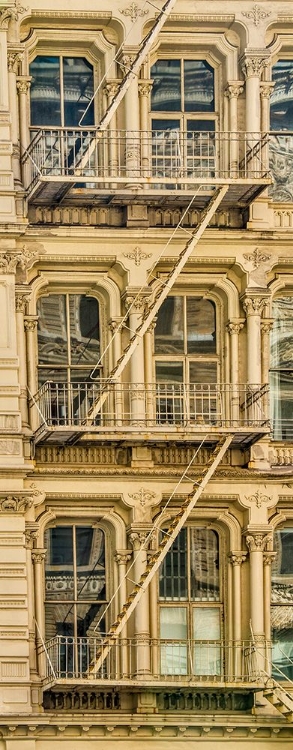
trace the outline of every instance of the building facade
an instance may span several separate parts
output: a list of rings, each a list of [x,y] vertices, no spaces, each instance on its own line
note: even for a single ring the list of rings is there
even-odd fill
[[[293,492],[293,176],[293,11],[291,2],[254,3],[249,0],[195,1],[63,0],[59,2],[0,0],[0,559],[0,750],[127,750],[164,750],[172,741],[178,750],[221,744],[288,749],[293,737]]]

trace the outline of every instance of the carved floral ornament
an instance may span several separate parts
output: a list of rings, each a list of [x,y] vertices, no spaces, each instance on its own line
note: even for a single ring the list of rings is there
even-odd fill
[[[39,505],[45,500],[45,494],[37,489],[36,485],[32,483],[29,489],[22,492],[12,492],[4,496],[0,497],[0,512],[5,513],[24,513],[34,505]]]
[[[242,15],[248,19],[253,21],[254,26],[258,26],[262,20],[263,20],[271,15],[271,11],[266,11],[262,8],[256,4],[255,4],[253,8],[249,11],[242,11]]]
[[[267,299],[262,297],[252,296],[254,297],[246,297],[243,301],[243,307],[245,312],[247,316],[252,315],[261,315],[262,311],[267,303]]]
[[[22,6],[20,2],[17,0],[14,7],[10,7],[6,6],[0,9],[0,28],[7,30],[11,20],[17,21],[21,15],[23,15],[29,8]]]
[[[140,266],[141,262],[148,259],[148,258],[152,257],[152,253],[148,254],[143,251],[142,251],[141,247],[137,246],[136,246],[133,251],[127,253],[123,253],[124,257],[129,258],[127,259],[133,260],[136,266]]]
[[[257,269],[260,265],[264,263],[270,259],[271,255],[262,251],[257,247],[250,253],[244,253],[243,256],[247,261],[252,263],[253,264],[253,268]]]
[[[261,551],[265,551],[272,542],[273,538],[271,534],[261,533],[255,533],[253,534],[248,534],[246,537],[246,543],[250,552]]]
[[[35,243],[31,245],[24,244],[21,250],[14,252],[7,252],[0,256],[0,273],[15,273],[18,266],[23,270],[28,270],[38,258],[40,255],[45,253],[42,243]]]
[[[264,68],[268,66],[269,62],[269,57],[262,54],[250,54],[252,55],[247,55],[242,59],[241,64],[242,70],[246,78],[255,77],[260,77]]]
[[[248,497],[246,497],[246,500],[251,503],[255,503],[257,508],[261,508],[262,504],[270,504],[272,500],[272,498],[273,497],[262,494],[258,489],[255,494]]]
[[[129,6],[124,9],[121,10],[120,13],[127,17],[129,17],[133,24],[137,19],[138,17],[142,17],[146,16],[149,12],[146,8],[145,10],[139,8],[139,7],[136,3],[132,2]]]

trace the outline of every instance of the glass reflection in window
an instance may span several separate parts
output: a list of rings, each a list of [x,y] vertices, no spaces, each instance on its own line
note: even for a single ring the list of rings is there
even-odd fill
[[[174,112],[178,111],[193,112],[214,112],[214,72],[211,66],[205,60],[182,60],[160,59],[151,67],[151,77],[154,81],[152,89],[152,101],[151,105],[152,111],[157,111]]]
[[[273,184],[270,191],[275,201],[293,201],[293,137],[292,133],[293,129],[293,60],[284,60],[280,59],[274,66],[272,72],[272,77],[274,84],[274,89],[272,90],[270,102],[270,129],[277,132],[275,136],[271,135],[269,148],[270,154],[270,168],[273,178]]]
[[[275,533],[274,538],[274,547],[276,552],[276,556],[272,564],[272,597],[271,618],[273,649],[273,656],[272,654],[274,678],[278,680],[293,679],[293,529],[287,528]]]
[[[77,127],[89,104],[90,105],[82,121],[82,126],[94,125],[94,107],[93,102],[90,104],[94,92],[93,75],[93,67],[85,58],[79,57],[37,56],[30,66],[30,76],[32,77],[30,93],[31,109],[31,125],[52,127],[56,126]]]
[[[293,296],[284,296],[274,300],[273,305],[273,312],[274,322],[273,329],[271,333],[271,355],[270,378],[271,416],[273,425],[273,434],[275,439],[292,439],[293,435],[293,332]]]

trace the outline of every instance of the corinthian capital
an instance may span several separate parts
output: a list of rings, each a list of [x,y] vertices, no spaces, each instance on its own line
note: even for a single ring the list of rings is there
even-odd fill
[[[234,98],[238,98],[239,95],[243,93],[244,88],[243,83],[242,81],[232,81],[228,83],[225,89],[225,96],[230,99]]]
[[[250,552],[258,551],[262,551],[266,550],[268,545],[272,542],[272,534],[260,533],[258,532],[253,534],[248,534],[246,537],[246,543]]]
[[[265,67],[267,67],[269,62],[269,56],[265,52],[261,51],[252,51],[250,55],[246,53],[243,57],[241,61],[241,67],[246,79],[253,77],[260,77]]]
[[[243,301],[243,307],[247,317],[251,315],[261,315],[262,311],[267,303],[267,299],[260,296],[254,296],[250,297],[246,296]]]

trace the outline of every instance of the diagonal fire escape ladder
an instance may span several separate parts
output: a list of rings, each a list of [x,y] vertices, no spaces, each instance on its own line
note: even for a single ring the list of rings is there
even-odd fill
[[[146,332],[153,321],[162,303],[169,293],[182,270],[201,237],[204,231],[221,202],[228,189],[227,185],[219,188],[211,199],[202,213],[200,222],[196,228],[191,234],[190,238],[180,253],[176,262],[166,279],[162,288],[159,288],[152,302],[143,315],[141,324],[137,328],[135,333],[131,338],[129,343],[126,347],[103,385],[102,393],[93,405],[88,412],[86,421],[91,418],[93,422],[100,411],[109,394],[108,389],[109,384],[116,378],[120,376],[131,357],[141,338]]]
[[[89,667],[88,675],[96,675],[115,642],[117,637],[121,632],[166,556],[178,534],[184,525],[194,507],[230,445],[233,438],[232,433],[229,436],[221,438],[210,457],[202,474],[199,482],[195,482],[191,491],[187,496],[182,505],[179,511],[175,516],[167,530],[168,531],[164,531],[163,538],[158,547],[157,551],[150,557],[145,570],[140,579],[135,585],[122,608],[115,621],[111,626],[93,664]]]
[[[136,77],[145,58],[149,52],[165,22],[178,0],[167,0],[160,12],[153,26],[142,42],[139,51],[134,60],[130,65],[129,69],[122,80],[110,104],[97,127],[95,134],[91,140],[87,149],[79,161],[75,166],[78,170],[83,170],[87,165],[92,154],[96,148],[97,138],[105,131],[118,107],[123,99],[125,94],[132,82]]]
[[[263,692],[264,697],[281,713],[288,722],[293,723],[293,696],[290,694],[273,679],[269,678],[267,685]]]

